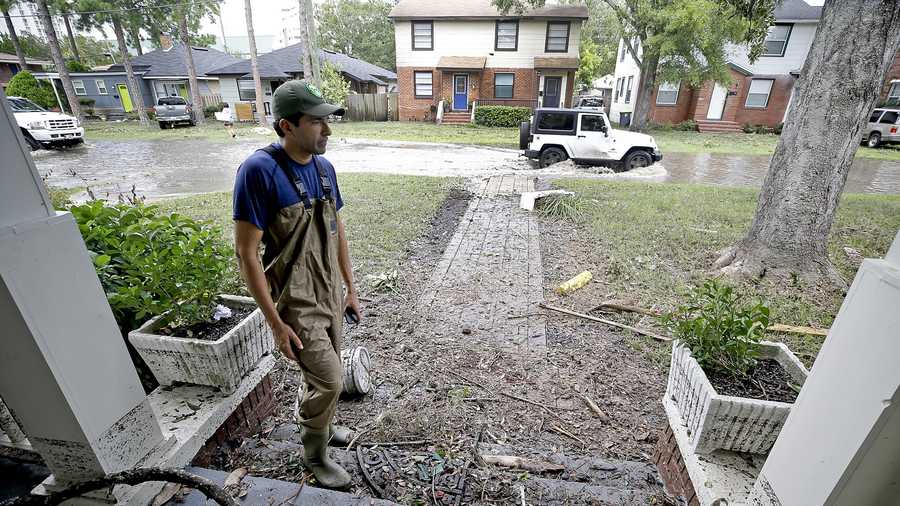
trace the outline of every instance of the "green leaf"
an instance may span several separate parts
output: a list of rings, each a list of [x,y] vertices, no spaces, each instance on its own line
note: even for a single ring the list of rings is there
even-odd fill
[[[94,257],[94,265],[97,267],[104,267],[109,264],[111,260],[110,256],[105,254],[101,254]]]

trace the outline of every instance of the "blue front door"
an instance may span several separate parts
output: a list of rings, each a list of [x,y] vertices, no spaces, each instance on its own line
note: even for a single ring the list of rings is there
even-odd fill
[[[467,93],[468,83],[468,77],[466,74],[454,75],[454,89],[453,110],[467,110],[468,106],[468,97]]]

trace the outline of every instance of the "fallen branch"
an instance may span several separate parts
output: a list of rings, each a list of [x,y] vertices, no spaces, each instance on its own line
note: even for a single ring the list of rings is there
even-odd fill
[[[378,446],[382,447],[389,446],[400,446],[419,445],[423,445],[429,443],[429,440],[417,440],[415,441],[410,441],[388,442],[370,442],[360,443],[357,445],[358,447],[365,446],[371,447]]]
[[[768,331],[786,333],[790,333],[821,336],[827,336],[828,330],[830,329],[819,329],[810,327],[798,326],[794,326],[782,324],[772,324],[767,329]]]
[[[653,316],[659,316],[660,312],[649,309],[631,305],[618,300],[608,300],[592,308],[588,312],[588,313],[599,310],[604,309],[622,312],[630,312]]]
[[[536,473],[553,472],[561,472],[565,470],[564,466],[548,462],[532,460],[517,456],[501,455],[482,455],[479,456],[486,463],[514,469],[520,469]]]
[[[577,393],[578,397],[582,399],[583,401],[589,408],[592,411],[605,423],[610,422],[610,418],[606,413],[602,411],[596,403],[586,396],[580,393]]]
[[[609,320],[604,319],[576,312],[563,308],[553,306],[543,303],[539,304],[539,306],[545,309],[596,322],[603,323],[615,327],[632,331],[639,334],[647,336],[660,341],[667,342],[672,341],[672,338],[659,335],[650,331],[641,329]]]

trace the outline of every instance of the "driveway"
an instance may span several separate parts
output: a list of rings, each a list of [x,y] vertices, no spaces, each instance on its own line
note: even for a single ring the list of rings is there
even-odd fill
[[[151,198],[231,190],[235,173],[241,161],[262,145],[263,140],[224,142],[199,140],[147,141],[89,141],[86,145],[63,151],[40,151],[32,153],[38,169],[51,185],[69,188],[89,186],[98,197],[105,198],[130,191],[133,184],[138,194]],[[533,165],[519,156],[517,151],[494,148],[423,143],[332,139],[326,155],[339,172],[366,172],[449,177],[483,177],[520,170],[533,170]],[[613,175],[600,175],[589,169],[555,168],[534,171],[535,175],[551,175],[715,184],[731,186],[760,186],[767,171],[769,157],[667,153],[662,163],[636,172]],[[900,163],[857,158],[844,190],[856,193],[881,193],[900,194]]]

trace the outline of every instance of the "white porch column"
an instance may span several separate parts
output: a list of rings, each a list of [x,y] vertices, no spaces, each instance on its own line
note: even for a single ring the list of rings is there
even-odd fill
[[[160,428],[143,391],[72,214],[54,212],[2,91],[0,91],[0,210],[0,328],[3,334],[0,349],[0,395],[36,451],[42,455],[60,483],[133,467],[163,441]]]
[[[819,505],[832,506],[885,506],[900,505],[900,232],[884,260],[867,259],[863,262],[810,374],[755,484],[750,504],[797,506]]]

